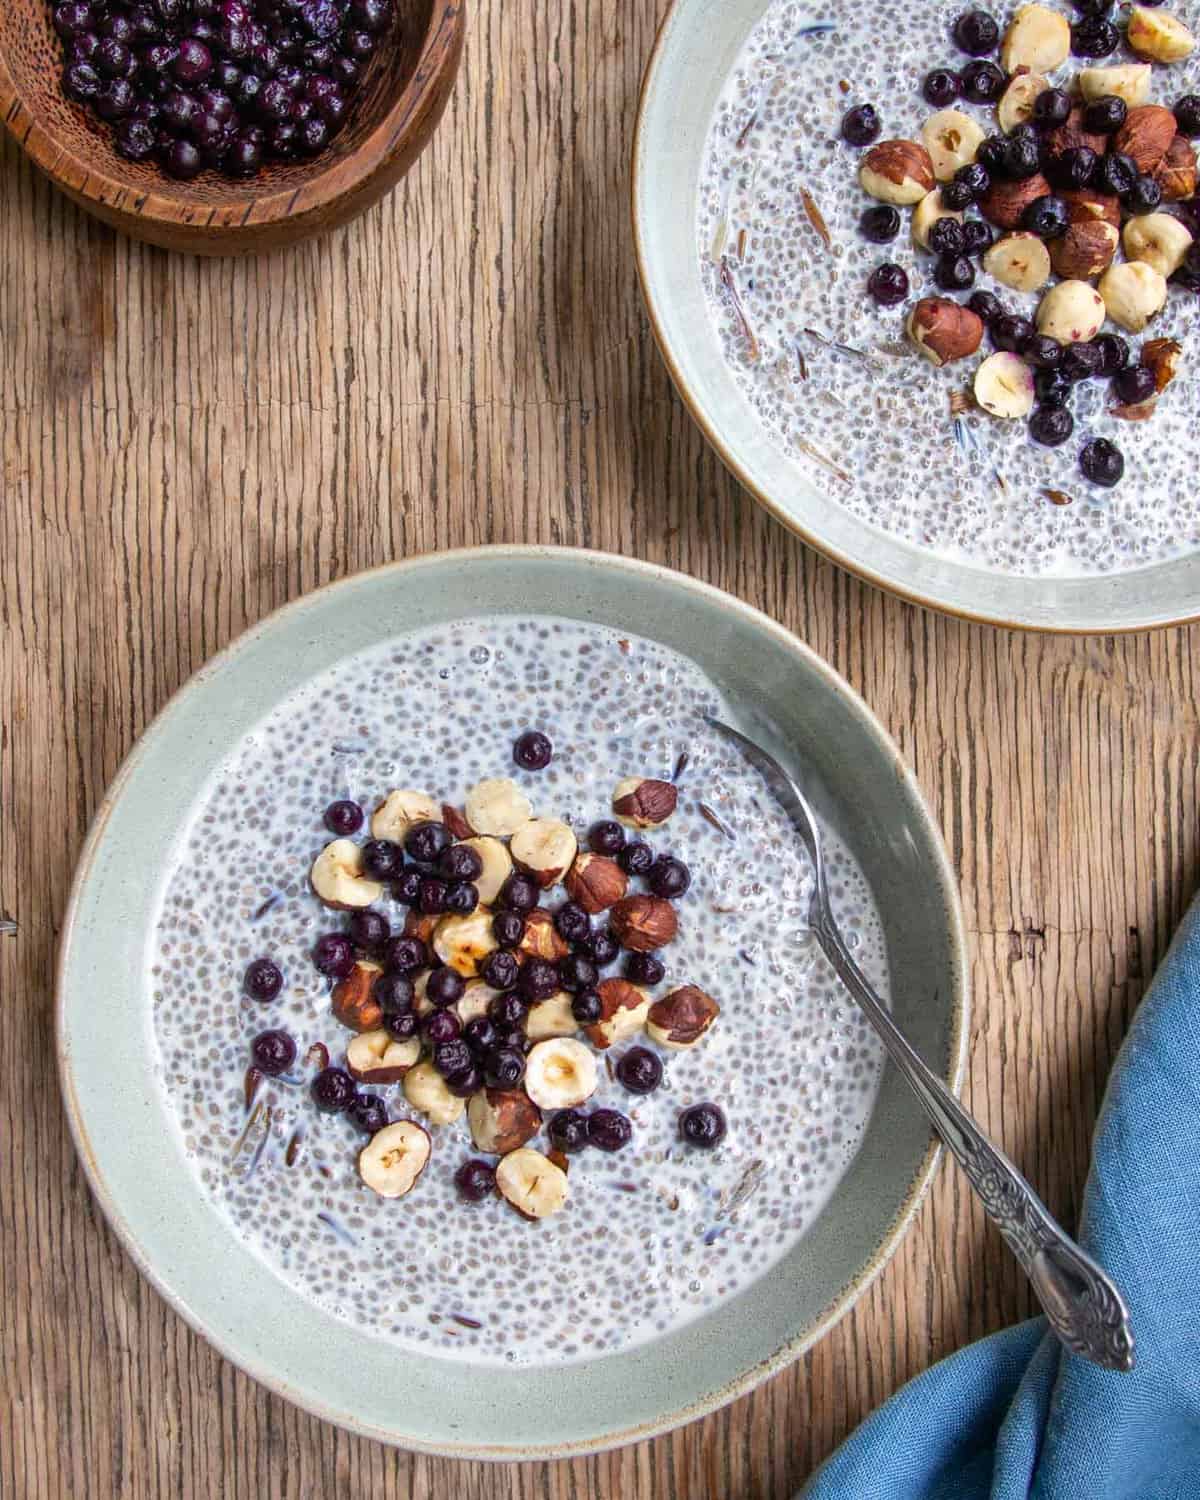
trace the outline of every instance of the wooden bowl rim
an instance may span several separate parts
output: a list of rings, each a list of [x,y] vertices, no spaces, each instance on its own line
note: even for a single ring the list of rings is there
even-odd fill
[[[266,195],[233,198],[218,204],[192,204],[151,191],[143,193],[84,162],[46,128],[24,102],[0,44],[0,116],[22,150],[51,180],[78,198],[133,215],[148,225],[175,226],[235,234],[248,228],[283,223],[337,202],[371,178],[405,142],[409,125],[421,121],[423,104],[438,91],[445,70],[455,70],[462,54],[456,38],[463,28],[463,6],[455,0],[435,0],[415,66],[404,89],[376,127],[345,157],[329,162],[314,178],[296,188],[283,188]],[[62,177],[64,162],[75,168],[76,181]]]

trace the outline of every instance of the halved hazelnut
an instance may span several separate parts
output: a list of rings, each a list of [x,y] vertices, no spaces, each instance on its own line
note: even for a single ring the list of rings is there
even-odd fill
[[[1182,60],[1189,56],[1195,47],[1195,39],[1187,27],[1173,15],[1155,8],[1136,4],[1132,6],[1126,34],[1127,43],[1133,52],[1147,61],[1167,64]]]
[[[431,1154],[431,1142],[428,1134],[418,1123],[402,1119],[376,1132],[359,1153],[358,1168],[364,1183],[379,1195],[388,1198],[398,1198],[410,1192],[428,1164]]]
[[[1007,73],[1012,74],[1020,69],[1047,74],[1055,70],[1067,59],[1070,48],[1070,29],[1065,16],[1040,4],[1033,3],[1020,6],[1016,11],[1004,35],[1001,46],[1001,63]]]
[[[375,981],[383,971],[380,965],[360,959],[348,975],[336,983],[331,994],[331,1007],[334,1015],[343,1025],[362,1033],[372,1032],[381,1026],[383,1015],[382,1007],[373,995]]]
[[[1167,300],[1167,284],[1164,277],[1150,265],[1141,261],[1129,261],[1110,267],[1100,280],[1099,289],[1108,317],[1129,332],[1140,332],[1154,315],[1161,310]]]
[[[638,829],[646,829],[661,826],[673,815],[677,805],[677,791],[673,783],[649,778],[629,777],[620,781],[614,790],[612,798],[612,809],[621,822]]]
[[[403,1078],[403,1092],[410,1105],[427,1116],[435,1124],[449,1124],[461,1117],[466,1108],[466,1101],[452,1094],[431,1061],[427,1060],[417,1064]]]
[[[1182,355],[1182,345],[1172,338],[1160,338],[1147,341],[1141,348],[1140,363],[1154,374],[1156,392],[1161,393],[1177,374]]]
[[[621,978],[610,978],[601,981],[597,988],[602,1007],[600,1019],[585,1028],[586,1035],[596,1048],[605,1050],[614,1044],[641,1031],[644,1027],[651,1003],[649,993]]]
[[[1083,100],[1091,102],[1106,96],[1120,97],[1128,107],[1136,107],[1148,103],[1152,72],[1151,65],[1141,63],[1106,67],[1085,68],[1080,71],[1077,80]]]
[[[380,900],[383,894],[383,886],[364,875],[362,848],[349,839],[337,839],[326,845],[311,867],[310,879],[314,892],[324,904],[335,909],[346,910],[365,908]]]
[[[946,183],[952,180],[957,170],[974,161],[978,149],[985,138],[985,133],[978,123],[960,110],[950,108],[939,111],[927,119],[922,127],[922,140],[928,152],[935,179],[939,182]]]
[[[668,945],[677,935],[678,922],[674,907],[665,899],[648,895],[636,895],[617,902],[612,909],[611,927],[619,943],[630,951],[651,952]]]
[[[524,934],[517,948],[518,954],[554,962],[566,957],[570,950],[568,945],[558,932],[549,911],[539,907],[526,913]]]
[[[496,1186],[506,1201],[527,1219],[537,1220],[559,1210],[564,1206],[568,1195],[567,1173],[543,1154],[529,1147],[523,1147],[504,1156],[496,1170]]]
[[[1164,213],[1153,213],[1131,218],[1126,223],[1122,237],[1126,257],[1132,261],[1144,261],[1168,279],[1179,268],[1192,245],[1192,235],[1185,225],[1173,215]]]
[[[492,905],[496,900],[502,887],[513,871],[513,863],[507,847],[495,836],[474,836],[462,841],[479,855],[482,865],[481,873],[474,882],[480,902],[485,905]]]
[[[719,1004],[698,986],[687,985],[675,990],[652,1005],[647,1015],[646,1030],[651,1039],[668,1049],[679,1050],[696,1045],[712,1026],[719,1014]]]
[[[371,818],[371,831],[373,838],[387,840],[402,845],[409,829],[416,823],[428,821],[439,822],[441,815],[439,804],[427,794],[411,789],[398,789],[390,792],[377,807]]]
[[[544,1110],[571,1108],[582,1103],[594,1093],[597,1085],[597,1068],[594,1053],[583,1043],[571,1037],[545,1039],[536,1043],[527,1056],[524,1086],[531,1099]]]
[[[346,1048],[347,1071],[359,1082],[383,1085],[400,1081],[420,1059],[421,1043],[418,1038],[402,1041],[394,1040],[387,1030],[381,1028],[356,1035]]]
[[[476,976],[485,958],[498,947],[492,929],[492,911],[481,905],[468,915],[446,915],[439,920],[433,936],[433,947],[438,958],[465,978]]]
[[[465,800],[465,815],[467,821],[477,834],[504,837],[512,836],[532,815],[532,808],[528,799],[510,778],[485,779],[468,791]]]
[[[1098,292],[1087,282],[1072,279],[1060,282],[1051,288],[1042,299],[1037,312],[1037,330],[1064,344],[1091,341],[1099,331],[1105,319],[1105,304]]]
[[[608,909],[625,896],[628,885],[627,875],[615,861],[606,857],[583,851],[578,854],[566,877],[565,884],[569,897],[591,915],[596,915]]]
[[[466,842],[474,837],[475,831],[467,821],[464,812],[451,804],[443,803],[441,809],[441,821],[455,840]]]
[[[532,1041],[574,1036],[580,1028],[574,1016],[572,1006],[573,997],[565,991],[558,991],[548,999],[530,1007],[525,1022],[525,1035]]]
[[[577,853],[577,841],[571,828],[559,819],[539,819],[526,821],[511,839],[510,854],[517,867],[532,878],[543,890],[559,882],[570,867]]]
[[[463,996],[452,1007],[462,1026],[466,1026],[470,1021],[486,1015],[490,1004],[501,992],[494,989],[479,978],[467,980]]]
[[[521,1147],[537,1133],[542,1123],[541,1111],[523,1090],[504,1090],[485,1088],[472,1096],[467,1107],[467,1116],[473,1142],[480,1151],[502,1155]]]

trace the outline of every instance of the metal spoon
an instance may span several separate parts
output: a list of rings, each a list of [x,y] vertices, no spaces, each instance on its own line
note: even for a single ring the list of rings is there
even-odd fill
[[[736,742],[761,773],[805,842],[814,867],[814,888],[809,911],[809,923],[825,956],[881,1038],[891,1058],[912,1087],[936,1131],[962,1167],[986,1211],[1028,1275],[1056,1335],[1069,1350],[1108,1369],[1127,1372],[1134,1368],[1134,1344],[1126,1302],[1104,1272],[1061,1228],[1007,1155],[991,1143],[938,1077],[922,1061],[848,951],[831,909],[819,827],[815,814],[797,785],[769,754],[732,727],[710,716],[708,722]]]

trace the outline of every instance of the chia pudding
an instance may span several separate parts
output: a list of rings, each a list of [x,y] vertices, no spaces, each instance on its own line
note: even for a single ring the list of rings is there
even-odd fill
[[[857,183],[863,153],[840,137],[842,118],[852,107],[871,102],[882,120],[882,138],[916,139],[935,108],[922,96],[922,81],[933,68],[961,69],[968,60],[951,41],[951,27],[964,7],[850,0],[829,11],[790,0],[774,0],[748,38],[718,99],[698,192],[697,245],[713,323],[737,383],[769,434],[814,486],[864,521],[924,548],[1006,574],[1071,576],[1115,573],[1178,556],[1200,545],[1192,418],[1200,398],[1200,295],[1177,284],[1141,337],[1176,339],[1182,347],[1177,377],[1147,422],[1115,418],[1107,381],[1085,380],[1073,389],[1074,437],[1053,448],[1032,441],[1024,421],[996,421],[969,407],[974,360],[933,369],[904,338],[905,315],[918,298],[940,295],[933,256],[911,244],[907,212],[898,237],[884,247],[862,237],[858,218],[872,203]],[[1152,73],[1149,101],[1169,107],[1200,88],[1200,51]],[[1080,448],[1097,436],[1117,444],[1125,462],[1123,482],[1110,491],[1080,473]],[[900,306],[879,307],[867,293],[868,276],[885,260],[907,272],[909,293]],[[1034,317],[1040,294],[1001,286],[977,264],[972,291],[991,290],[1010,312]],[[994,107],[953,101],[989,134],[997,131]],[[1073,56],[1047,79],[1065,88],[1093,58]],[[1171,13],[1196,29],[1200,8],[1177,3]],[[1002,32],[1013,11],[995,10]],[[1120,51],[1105,63],[1137,61]]]
[[[812,1224],[851,1160],[878,1093],[882,1051],[819,953],[805,922],[811,870],[801,842],[756,771],[702,717],[725,711],[719,692],[693,663],[657,644],[555,617],[473,619],[393,639],[328,671],[271,709],[214,775],[182,833],[147,955],[161,1076],[190,1166],[226,1222],[289,1286],[367,1334],[451,1356],[513,1364],[570,1361],[653,1338],[735,1294],[776,1262]],[[454,806],[482,779],[510,777],[539,815],[565,819],[586,849],[589,827],[612,816],[614,787],[631,774],[674,783],[679,801],[667,823],[628,835],[687,863],[691,886],[677,901],[678,937],[658,952],[666,976],[646,988],[655,999],[688,984],[717,999],[721,1013],[698,1046],[668,1051],[644,1031],[596,1054],[598,1083],[587,1109],[620,1111],[633,1129],[621,1150],[582,1149],[567,1160],[569,1196],[561,1211],[531,1223],[492,1192],[468,1203],[454,1181],[464,1162],[481,1157],[465,1118],[435,1126],[410,1106],[402,1081],[375,1088],[391,1120],[423,1123],[433,1150],[413,1190],[397,1200],[370,1191],[355,1163],[365,1141],[346,1116],[313,1107],[314,1043],[339,1067],[354,1036],[331,1013],[331,981],[313,966],[314,944],[348,922],[317,899],[308,873],[331,839],[322,817],[333,802],[357,802],[368,815],[355,840],[370,839],[370,813],[394,788],[420,788]],[[880,916],[857,863],[833,831],[827,833],[834,908],[861,965],[886,996],[888,968]],[[251,1040],[267,1027],[287,1031],[298,1051],[285,1072],[246,1083]],[[699,1149],[680,1133],[681,1112],[704,1101],[717,1105],[728,1129],[714,1149]],[[246,993],[244,975],[265,954],[283,971],[282,990],[265,1002]],[[538,771],[514,765],[512,744],[534,727],[551,742],[552,759]],[[635,1044],[655,1055],[642,1071],[653,1092],[634,1093],[621,1082],[619,1062]],[[408,913],[387,892],[373,906],[399,934]],[[565,899],[561,886],[543,892],[551,912]],[[529,1145],[551,1152],[545,1129]]]

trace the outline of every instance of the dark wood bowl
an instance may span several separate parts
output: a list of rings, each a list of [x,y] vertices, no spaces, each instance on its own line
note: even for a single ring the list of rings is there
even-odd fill
[[[426,145],[443,111],[461,59],[464,25],[462,0],[399,0],[397,22],[354,99],[350,120],[326,151],[307,163],[271,163],[252,181],[236,182],[210,171],[189,182],[175,182],[153,165],[128,162],[115,151],[108,127],[89,110],[69,100],[61,90],[62,46],[52,26],[49,0],[0,0],[0,117],[33,162],[74,202],[122,232],[169,249],[206,255],[243,255],[280,248],[343,224],[369,207],[398,181]]]

